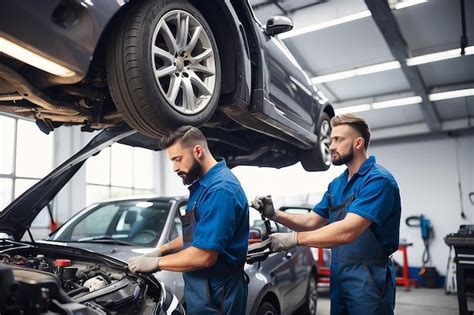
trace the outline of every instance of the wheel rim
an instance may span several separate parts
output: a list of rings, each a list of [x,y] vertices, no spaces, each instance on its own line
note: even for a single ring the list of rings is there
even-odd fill
[[[316,314],[317,306],[317,285],[315,279],[310,279],[309,290],[310,288],[309,297],[309,308],[310,314]]]
[[[161,92],[173,109],[183,114],[193,115],[202,111],[208,106],[216,86],[216,60],[210,39],[203,26],[196,18],[186,11],[182,10],[172,10],[164,15],[158,22],[153,33],[151,50],[152,56],[152,62],[155,79]]]
[[[331,142],[331,129],[329,121],[325,120],[323,120],[320,129],[320,147],[322,154],[323,160],[326,165],[330,165],[331,161],[331,156],[329,148],[330,148]]]

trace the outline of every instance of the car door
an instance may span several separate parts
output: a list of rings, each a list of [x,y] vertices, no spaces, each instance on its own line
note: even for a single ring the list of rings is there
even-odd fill
[[[307,288],[311,266],[309,264],[308,254],[311,254],[307,248],[301,247],[293,247],[291,250],[284,252],[284,258],[287,262],[287,266],[291,272],[291,278],[288,284],[288,293],[286,297],[289,307],[293,307],[301,302],[306,296],[307,292]],[[293,231],[287,227],[277,223],[279,232],[288,233]]]
[[[170,215],[172,219],[167,232],[168,233],[165,242],[170,241],[182,235],[182,230],[181,225],[180,214],[181,212],[185,213],[187,202],[186,200],[180,200],[175,203],[170,212]],[[184,302],[184,281],[182,275],[183,274],[179,272],[161,271],[156,274],[158,278],[164,282],[173,292],[181,302]]]
[[[314,92],[308,76],[303,71],[301,67],[283,42],[276,36],[269,36],[262,28],[261,33],[261,41],[263,45],[263,58],[267,72],[266,80],[263,82],[267,87],[269,101],[273,104],[279,113],[305,129],[313,131],[315,121],[314,112],[315,100],[313,96]]]
[[[278,252],[270,255],[266,260],[262,261],[260,266],[263,274],[268,275],[273,285],[279,293],[282,313],[285,313],[292,305],[290,300],[288,300],[288,296],[291,296],[292,279],[295,277],[295,271],[291,263],[291,256],[286,252]],[[262,235],[265,236],[267,231],[266,230],[264,222],[260,214],[257,210],[250,208],[249,211],[249,225],[250,229],[260,230]],[[270,221],[270,224],[272,232],[279,232],[278,227],[275,222]]]

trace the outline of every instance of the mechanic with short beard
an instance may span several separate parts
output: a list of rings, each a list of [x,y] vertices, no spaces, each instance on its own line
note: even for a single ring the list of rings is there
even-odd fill
[[[393,314],[395,303],[395,274],[391,256],[398,248],[401,207],[399,189],[396,181],[389,171],[376,163],[375,156],[368,157],[366,152],[370,141],[370,131],[368,125],[364,119],[353,114],[342,114],[331,119],[332,126],[330,151],[333,165],[346,165],[347,169],[329,184],[328,189],[320,202],[308,214],[302,215],[286,213],[282,211],[275,211],[270,197],[256,197],[252,202],[253,206],[261,211],[266,217],[285,225],[298,232],[272,234],[265,244],[275,251],[285,251],[299,245],[304,246],[332,248],[330,278],[331,314],[351,314],[372,315]]]
[[[155,272],[161,270],[182,272],[185,284],[184,295],[188,314],[245,314],[248,288],[244,268],[248,245],[249,225],[249,215],[247,198],[238,180],[232,173],[223,159],[215,159],[209,151],[206,138],[199,129],[191,126],[183,126],[163,137],[160,144],[163,149],[167,149],[168,155],[173,164],[174,171],[182,178],[183,184],[189,185],[190,194],[186,214],[181,216],[183,236],[161,246],[153,252],[129,260],[129,269],[133,272]]]

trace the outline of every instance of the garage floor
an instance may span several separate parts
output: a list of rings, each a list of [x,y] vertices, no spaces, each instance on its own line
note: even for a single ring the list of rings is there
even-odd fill
[[[457,297],[456,295],[445,295],[444,289],[436,289],[414,288],[410,291],[406,291],[401,287],[397,287],[397,292],[395,314],[437,315],[455,315],[459,314],[458,310]],[[317,311],[318,315],[330,315],[330,303],[328,290],[323,289],[319,291],[319,297]]]

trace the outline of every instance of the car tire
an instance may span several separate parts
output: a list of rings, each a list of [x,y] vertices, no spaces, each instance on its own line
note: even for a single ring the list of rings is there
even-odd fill
[[[315,315],[317,311],[317,303],[318,297],[317,286],[317,282],[315,277],[314,274],[311,274],[310,277],[308,284],[307,293],[306,299],[303,305],[299,308],[295,314],[310,315]]]
[[[189,2],[181,0],[168,0],[166,1],[139,1],[132,3],[117,25],[118,29],[116,33],[109,37],[106,59],[107,76],[110,94],[119,112],[131,127],[148,136],[160,137],[170,129],[185,125],[200,126],[210,119],[216,108],[220,94],[221,78],[220,60],[215,39],[209,26],[202,14]]]
[[[331,142],[331,131],[330,118],[328,114],[324,112],[322,112],[319,118],[318,125],[318,146],[312,149],[303,151],[301,154],[301,161],[303,168],[307,171],[322,171],[326,170],[330,167],[331,161],[331,155],[329,149]]]
[[[258,309],[256,313],[258,315],[279,315],[279,313],[275,307],[270,303],[266,301],[262,302]]]

